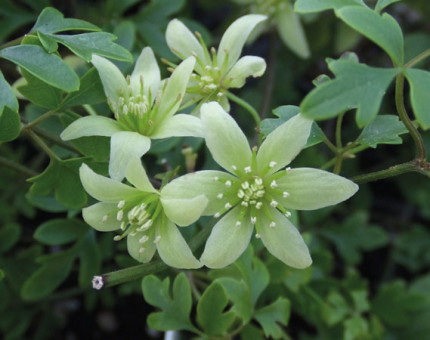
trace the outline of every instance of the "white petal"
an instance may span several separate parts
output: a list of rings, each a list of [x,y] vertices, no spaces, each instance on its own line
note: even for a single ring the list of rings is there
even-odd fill
[[[113,103],[117,101],[121,91],[127,87],[127,83],[124,76],[121,72],[113,63],[106,59],[97,55],[92,55],[91,63],[95,66],[98,71],[104,89],[105,95],[113,101]]]
[[[233,118],[229,114],[225,112],[219,104],[215,102],[212,102],[202,105],[200,113],[207,146],[216,162],[228,171],[232,172],[233,165],[242,170],[251,165],[252,154],[247,139]]]
[[[194,269],[199,268],[203,265],[195,258],[186,242],[178,229],[172,222],[167,219],[159,219],[160,223],[156,227],[161,238],[157,244],[157,249],[161,259],[168,265],[172,267],[187,269]]]
[[[166,200],[169,199],[191,199],[203,195],[208,198],[209,202],[204,211],[204,215],[212,215],[221,210],[226,203],[225,199],[223,200],[217,198],[218,195],[227,189],[224,183],[227,181],[234,182],[237,178],[225,172],[208,170],[188,174],[177,178],[167,184],[161,191],[161,197]]]
[[[234,262],[243,252],[247,247],[250,241],[254,227],[249,221],[249,216],[245,216],[242,225],[236,227],[241,207],[238,206],[224,216],[214,227],[206,243],[204,251],[200,259],[201,263],[210,268],[222,268]]]
[[[87,136],[111,136],[117,132],[122,131],[122,129],[118,123],[114,120],[106,117],[100,116],[86,116],[76,120],[69,125],[60,135],[61,139],[66,140],[71,140],[82,137]]]
[[[293,5],[288,2],[285,2],[281,4],[276,12],[276,18],[278,30],[281,38],[284,43],[294,52],[298,55],[303,58],[309,58],[310,53],[305,34],[303,29],[298,15],[294,12]]]
[[[266,171],[270,162],[275,162],[276,165],[270,169],[268,173],[273,173],[289,164],[304,147],[308,138],[312,124],[312,120],[305,118],[300,114],[293,117],[270,133],[264,141],[258,151],[257,160],[259,171]]]
[[[187,114],[177,114],[167,118],[159,125],[155,131],[151,136],[151,138],[158,139],[172,137],[190,136],[195,137],[204,137],[203,133],[202,126],[200,119],[191,115]]]
[[[111,144],[109,168],[109,174],[111,178],[121,181],[125,177],[125,172],[129,162],[133,158],[140,158],[150,149],[150,139],[147,137],[135,132],[127,131],[122,131],[115,134],[111,137]]]
[[[143,192],[148,192],[157,193],[157,191],[152,185],[141,162],[140,158],[132,158],[129,163],[126,169],[125,175],[128,181],[137,188]]]
[[[82,209],[82,215],[85,222],[98,231],[107,232],[116,230],[120,228],[120,222],[118,222],[116,218],[116,214],[111,213],[117,210],[117,203],[112,203],[100,202],[95,204],[88,207]]]
[[[160,102],[159,113],[160,118],[164,119],[169,116],[172,116],[179,108],[185,93],[186,87],[195,64],[195,57],[190,57],[185,60],[174,70],[172,74],[167,80],[167,84],[161,96]]]
[[[130,80],[133,88],[140,90],[140,86],[141,78],[143,78],[144,91],[144,95],[148,97],[150,91],[152,101],[154,100],[157,94],[160,84],[161,79],[159,67],[156,60],[153,52],[150,47],[145,47],[142,51],[137,61]]]
[[[228,54],[228,58],[227,71],[238,60],[241,53],[244,45],[249,35],[256,25],[267,18],[265,15],[250,14],[242,17],[238,19],[230,25],[224,34],[221,40],[217,53],[218,65],[222,66],[227,54]]]
[[[161,195],[161,200],[165,213],[169,219],[179,226],[186,226],[191,224],[198,220],[198,219],[203,213],[209,201],[208,200],[205,195],[200,195],[193,198],[187,199],[183,199],[163,198],[163,189]]]
[[[192,32],[180,21],[176,19],[172,19],[169,23],[166,30],[166,40],[167,44],[173,53],[180,57],[180,58],[184,59],[190,56],[195,55],[203,61],[205,60],[204,52],[202,47],[200,43]]]
[[[138,233],[133,236],[130,233],[127,237],[127,248],[130,255],[132,257],[136,260],[142,263],[146,263],[151,260],[156,250],[156,246],[153,242],[154,238],[150,238],[145,244],[141,244],[139,241],[143,235],[142,233]]]
[[[317,169],[307,168],[297,168],[292,169],[281,178],[276,180],[280,190],[288,192],[289,196],[285,198],[278,198],[282,205],[295,210],[312,210],[336,204],[345,200],[355,194],[358,189],[357,185],[351,181],[335,174]]]
[[[228,73],[226,77],[227,86],[231,88],[238,88],[242,87],[245,83],[246,78],[250,76],[254,77],[261,77],[264,73],[266,68],[266,64],[264,59],[259,57],[253,56],[244,56],[237,61]]]
[[[109,202],[114,202],[118,203],[120,200],[129,199],[135,198],[141,195],[140,191],[127,185],[121,183],[117,181],[97,174],[90,168],[86,164],[82,164],[80,168],[80,178],[83,186],[87,193],[96,199],[100,201]]]
[[[310,256],[308,248],[299,232],[291,222],[277,210],[272,208],[271,212],[273,220],[269,219],[263,214],[261,214],[261,240],[270,253],[289,266],[296,268],[306,268],[312,264],[312,260]],[[269,226],[271,222],[275,222],[277,226],[273,227]]]

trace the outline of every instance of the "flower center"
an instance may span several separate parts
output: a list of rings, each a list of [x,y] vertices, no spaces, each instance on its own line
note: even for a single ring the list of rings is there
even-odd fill
[[[254,205],[257,207],[261,206],[263,197],[265,196],[265,189],[263,181],[260,177],[255,177],[254,179],[249,181],[247,180],[243,181],[240,185],[240,187],[237,192],[237,197],[241,199],[241,206],[247,207],[250,205]]]

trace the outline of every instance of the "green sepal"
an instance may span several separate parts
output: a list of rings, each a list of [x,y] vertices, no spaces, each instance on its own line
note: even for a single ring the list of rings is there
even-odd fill
[[[283,333],[282,329],[279,327],[278,322],[285,326],[287,325],[290,315],[290,301],[283,297],[279,297],[275,302],[260,309],[255,312],[254,317],[257,321],[263,328],[265,336],[275,338],[273,339],[278,339],[282,337]]]
[[[368,125],[364,128],[362,132],[357,139],[358,143],[374,148],[376,148],[378,144],[402,144],[402,139],[398,136],[401,134],[407,133],[408,131],[404,124],[399,120],[398,116],[392,115],[379,115]]]

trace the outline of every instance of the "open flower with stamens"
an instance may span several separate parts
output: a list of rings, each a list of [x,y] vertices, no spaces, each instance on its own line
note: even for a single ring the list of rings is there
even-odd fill
[[[191,56],[182,62],[165,82],[161,82],[158,64],[151,48],[147,47],[142,50],[131,76],[124,77],[119,69],[110,61],[94,54],[91,61],[98,70],[109,105],[114,114],[115,119],[108,118],[103,116],[86,116],[75,121],[66,128],[61,135],[62,140],[70,140],[86,136],[106,136],[111,137],[111,143],[109,173],[112,178],[122,180],[129,161],[135,157],[140,157],[150,149],[151,139],[158,139],[176,136],[191,136],[202,137],[200,119],[187,114],[176,114],[181,104],[187,84],[195,64],[195,58]]]
[[[347,199],[357,191],[358,186],[349,180],[334,174],[316,169],[306,168],[284,169],[306,144],[311,129],[312,121],[298,115],[284,123],[267,136],[259,149],[250,149],[247,139],[233,119],[221,107],[218,103],[212,102],[201,106],[201,119],[207,145],[215,161],[228,172],[207,170],[185,175],[175,180],[164,193],[168,197],[194,197],[204,194],[210,201],[204,213],[220,219],[214,227],[208,240],[200,260],[205,265],[212,268],[219,268],[228,265],[236,260],[249,244],[254,228],[258,237],[272,254],[286,264],[296,268],[308,267],[312,261],[307,247],[298,231],[288,218],[292,215],[289,209],[300,210],[312,210],[336,204]]]
[[[174,19],[169,22],[166,32],[166,41],[172,52],[182,59],[193,56],[197,59],[191,79],[186,91],[189,95],[183,105],[200,102],[217,101],[222,105],[225,110],[229,111],[229,103],[226,97],[228,88],[239,88],[243,86],[247,77],[258,77],[264,74],[266,67],[265,59],[255,56],[246,56],[239,58],[243,47],[249,35],[258,24],[267,18],[263,15],[247,15],[238,19],[230,25],[224,34],[219,44],[218,51],[213,47],[209,51],[200,34],[193,34],[181,21]],[[177,66],[168,62],[173,68]]]
[[[208,202],[207,198],[203,194],[195,197],[186,199],[176,198],[164,198],[163,189],[159,191],[153,188],[141,163],[140,159],[134,158],[129,161],[125,175],[127,179],[134,187],[127,185],[115,180],[96,174],[85,164],[81,165],[80,172],[81,182],[88,193],[100,202],[83,209],[82,213],[85,221],[96,230],[107,232],[118,230],[118,234],[113,239],[117,241],[127,237],[127,245],[129,254],[138,261],[145,263],[151,260],[156,250],[163,261],[169,266],[188,269],[201,267],[200,262],[195,258],[181,234],[176,225],[185,226],[194,222],[200,217]],[[168,184],[163,188],[168,188]]]

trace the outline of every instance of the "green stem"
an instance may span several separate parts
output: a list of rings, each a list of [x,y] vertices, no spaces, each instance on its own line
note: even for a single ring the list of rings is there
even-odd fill
[[[250,104],[238,97],[232,93],[231,92],[227,92],[227,97],[231,100],[237,104],[241,106],[250,113],[254,120],[258,128],[258,125],[259,127],[261,121],[260,120],[259,114],[257,112]]]
[[[0,164],[4,165],[21,173],[28,177],[33,177],[39,174],[37,172],[22,165],[6,158],[0,156]]]
[[[20,37],[15,39],[4,44],[0,46],[0,50],[2,50],[8,47],[19,45],[24,38],[24,36],[22,36]]]
[[[27,124],[22,127],[24,129],[28,129],[33,127],[38,124],[47,119],[57,112],[57,109],[53,109],[53,110],[48,111],[41,115],[37,118],[31,122]]]
[[[418,131],[411,120],[410,120],[404,105],[404,74],[399,74],[396,78],[395,99],[397,111],[400,118],[405,125],[412,137],[414,141],[417,151],[417,159],[424,163],[426,159],[426,152],[424,143],[420,133]]]
[[[88,104],[86,104],[82,105],[82,106],[89,115],[95,116],[99,115],[97,113],[92,106]]]
[[[30,129],[25,129],[26,133],[45,151],[50,157],[52,159],[54,159],[60,161],[60,158],[47,146],[45,142]]]
[[[357,184],[361,184],[369,182],[396,176],[402,174],[409,172],[417,172],[422,174],[430,178],[430,163],[422,164],[421,160],[417,159],[412,161],[392,166],[387,169],[366,174],[357,176],[351,178],[351,180],[357,183]]]
[[[421,61],[430,56],[430,49],[428,49],[418,55],[412,59],[407,63],[403,66],[406,68],[409,68],[414,66]]]
[[[62,147],[63,148],[73,152],[79,155],[81,155],[80,151],[71,145],[66,142],[62,140],[56,135],[49,132],[44,129],[39,128],[35,126],[32,130],[39,135],[48,140]]]

